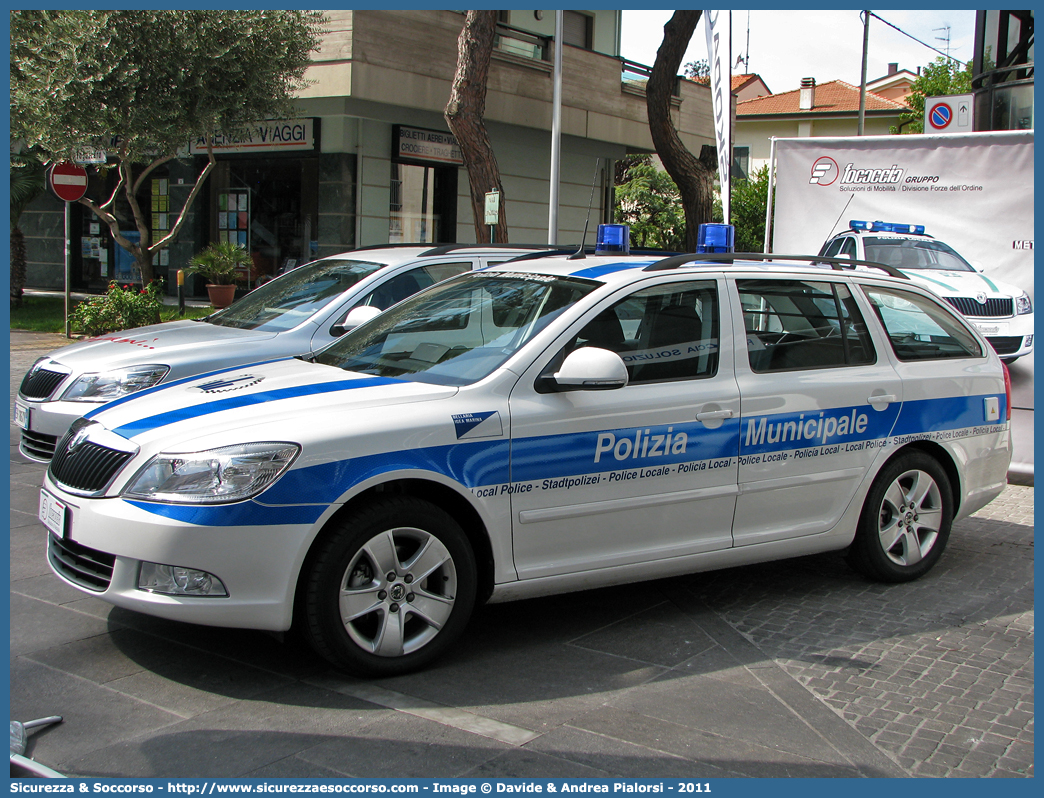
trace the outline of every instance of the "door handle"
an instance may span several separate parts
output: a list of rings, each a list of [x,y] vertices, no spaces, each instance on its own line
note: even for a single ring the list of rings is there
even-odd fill
[[[733,418],[734,414],[732,410],[727,409],[725,410],[721,410],[702,412],[696,414],[696,420],[702,421]]]
[[[887,394],[883,395],[875,395],[868,397],[867,401],[872,404],[877,403],[894,403],[898,401],[898,397],[893,394]]]

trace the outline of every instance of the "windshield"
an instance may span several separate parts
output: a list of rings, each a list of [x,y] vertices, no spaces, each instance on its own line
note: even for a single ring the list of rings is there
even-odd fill
[[[473,383],[489,375],[551,321],[599,285],[594,281],[529,274],[498,272],[479,272],[463,275],[418,294],[330,345],[314,358],[317,362],[356,372],[427,383],[458,386]]]
[[[215,325],[245,329],[277,332],[293,328],[310,318],[333,298],[341,294],[364,278],[382,268],[386,264],[338,258],[329,258],[302,266],[261,286],[230,306],[207,317],[206,321]]]
[[[976,271],[961,256],[944,243],[928,239],[911,240],[875,237],[865,237],[864,244],[866,260],[882,263],[902,269],[926,269],[956,271]]]

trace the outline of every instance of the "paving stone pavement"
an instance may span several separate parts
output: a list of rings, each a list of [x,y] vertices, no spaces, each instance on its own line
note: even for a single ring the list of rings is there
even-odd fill
[[[947,552],[932,572],[914,584],[881,586],[856,576],[835,553],[479,609],[458,649],[424,673],[370,682],[340,675],[294,643],[256,632],[212,629],[162,621],[111,607],[61,584],[45,565],[43,529],[34,516],[43,467],[16,454],[17,430],[11,428],[11,712],[19,720],[61,713],[65,723],[32,734],[29,754],[67,774],[102,777],[679,777],[1033,777],[1033,488],[1010,485],[997,501],[954,526]],[[12,335],[12,391],[31,361],[56,343]]]

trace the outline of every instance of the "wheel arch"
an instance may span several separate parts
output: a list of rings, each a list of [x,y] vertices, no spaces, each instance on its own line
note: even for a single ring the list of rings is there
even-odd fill
[[[926,440],[917,440],[906,444],[898,449],[889,456],[881,466],[880,471],[895,459],[912,450],[921,451],[936,460],[949,478],[953,505],[953,517],[956,518],[960,509],[963,492],[961,474],[953,455],[949,450],[935,442]]]
[[[353,496],[328,518],[310,543],[298,574],[295,589],[294,614],[296,620],[301,607],[303,579],[322,543],[340,518],[366,503],[383,496],[411,496],[428,501],[446,511],[459,524],[472,548],[475,558],[478,579],[476,603],[485,602],[492,593],[494,584],[494,556],[488,528],[477,510],[467,498],[449,486],[421,477],[399,477],[372,485]]]

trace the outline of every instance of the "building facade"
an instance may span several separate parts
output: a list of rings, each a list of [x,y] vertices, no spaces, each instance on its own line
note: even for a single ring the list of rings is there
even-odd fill
[[[455,70],[464,12],[431,10],[395,11],[327,11],[328,27],[306,76],[310,83],[298,96],[298,118],[260,122],[245,141],[214,137],[218,162],[177,241],[155,261],[173,291],[177,270],[210,241],[232,240],[250,249],[254,263],[253,280],[280,272],[282,268],[363,246],[392,243],[468,243],[476,240],[466,168],[443,117]],[[613,162],[629,153],[653,151],[643,91],[649,68],[623,60],[619,54],[621,11],[565,11],[561,129],[561,156],[557,244],[579,245],[586,225],[611,220]],[[502,176],[509,237],[512,243],[548,243],[555,11],[501,11],[488,82],[485,121]],[[85,207],[73,205],[73,287],[98,288],[109,279],[134,280],[132,263]],[[47,195],[22,216],[29,252],[29,286],[63,286],[62,203]],[[205,161],[205,141],[189,142],[183,157],[155,176],[139,198],[151,209],[154,233],[168,229]],[[680,80],[672,111],[683,142],[695,153],[714,140],[710,89],[693,81]],[[90,191],[106,188],[96,176]]]
[[[999,10],[977,10],[972,83],[974,97],[975,131],[1034,129],[1033,71],[1034,63],[1034,10],[1021,11]]]
[[[800,89],[737,103],[734,152],[746,154],[751,172],[769,163],[772,138],[825,137],[855,136],[858,130],[859,88],[840,80],[817,85],[814,78],[804,78]],[[904,103],[884,98],[868,91],[866,95],[864,135],[883,135],[889,133],[890,127],[899,125],[899,115],[908,108]]]

